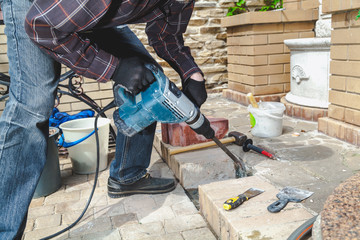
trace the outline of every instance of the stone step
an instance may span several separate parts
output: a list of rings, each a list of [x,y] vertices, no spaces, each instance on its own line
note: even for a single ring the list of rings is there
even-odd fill
[[[181,153],[174,155],[170,155],[169,152],[173,149],[177,149],[180,147],[174,147],[168,144],[163,143],[160,139],[160,135],[156,135],[154,146],[163,158],[173,172],[175,176],[179,181],[180,184],[186,189],[194,189],[198,187],[198,185],[210,183],[216,181],[221,181],[235,178],[235,171],[233,161],[218,147],[207,148],[200,150]],[[241,154],[239,146],[229,144],[228,147],[231,152],[238,156]]]
[[[261,177],[257,176],[250,176],[252,177],[215,182],[199,186],[199,192],[200,210],[202,214],[208,222],[220,240],[236,240],[240,239],[244,240],[263,239],[286,239],[302,224],[309,219],[313,217],[312,211],[307,209],[300,203],[289,203],[283,210],[278,213],[269,213],[266,207],[277,200],[276,195],[280,190]],[[244,192],[251,187],[264,190],[265,192],[245,202],[237,208],[229,211],[223,210],[223,203],[228,199]]]

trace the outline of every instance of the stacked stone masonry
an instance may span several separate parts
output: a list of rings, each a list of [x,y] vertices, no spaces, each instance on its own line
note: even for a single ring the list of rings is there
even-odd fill
[[[315,23],[318,18],[318,5],[313,2],[305,1],[284,1],[284,7],[287,4],[292,7],[285,7],[285,10],[280,11],[258,12],[251,12],[222,19],[222,26],[227,28],[228,62],[228,71],[229,89],[224,92],[225,96],[235,95],[226,91],[231,91],[239,92],[245,95],[250,92],[256,96],[275,95],[279,101],[282,95],[290,91],[290,52],[284,43],[284,39],[305,38],[314,37],[314,31]],[[246,104],[246,98],[242,97],[245,101],[239,101]]]
[[[227,82],[226,33],[226,29],[221,27],[221,19],[226,15],[228,7],[234,5],[234,0],[197,0],[195,6],[194,12],[191,19],[190,23],[184,36],[185,44],[190,47],[195,60],[205,74],[207,88],[212,91],[220,91],[225,87]],[[83,84],[84,92],[91,97],[102,107],[111,101],[113,97],[112,88],[112,83],[101,84],[97,83],[90,79],[85,79]],[[164,61],[156,56],[155,52],[148,44],[147,38],[144,30],[145,24],[128,25],[133,30],[149,51],[163,67],[167,76],[173,81],[180,85],[180,79],[177,73]],[[87,105],[71,97],[66,96],[62,96],[60,101],[59,110],[72,114],[89,108]],[[6,38],[4,34],[4,26],[2,25],[0,29],[0,72],[8,73],[8,62],[6,54]],[[0,116],[6,104],[0,101]]]
[[[360,21],[356,21],[356,16],[360,7],[360,1],[335,1],[325,0],[323,10],[332,13],[332,24],[330,56],[331,60],[330,65],[330,74],[329,109],[328,118],[323,118],[319,120],[319,130],[330,136],[335,137],[350,143],[360,146],[360,57],[359,53],[360,49]]]

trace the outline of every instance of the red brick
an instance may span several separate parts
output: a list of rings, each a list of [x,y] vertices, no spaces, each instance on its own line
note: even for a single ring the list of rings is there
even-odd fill
[[[293,105],[293,117],[297,118],[301,118],[301,112],[302,114],[301,107],[299,106]]]
[[[360,111],[352,109],[345,109],[344,118],[343,120],[347,123],[354,125],[360,126]]]
[[[180,123],[166,124],[162,123],[162,131],[166,131],[162,133],[162,141],[173,146],[186,146],[198,143],[206,142],[210,141],[203,136],[196,134],[187,124],[183,122],[184,123]],[[229,128],[228,120],[224,118],[212,118],[208,117],[212,128],[214,129],[216,137],[220,139],[224,137],[227,132]]]
[[[344,140],[345,136],[345,130],[344,123],[336,120],[328,119],[328,129],[327,135],[338,138]]]
[[[345,117],[345,109],[346,108],[342,107],[332,104],[330,104],[328,108],[329,113],[329,117],[333,118],[340,121],[344,121]]]
[[[332,15],[332,28],[341,28],[348,27],[348,21],[346,15],[348,14],[344,13],[336,13]]]
[[[287,39],[292,39],[299,38],[299,33],[295,32],[293,33],[287,33],[273,34],[269,34],[268,36],[268,40],[270,44],[277,43],[282,43]]]
[[[360,93],[360,78],[356,78],[348,77],[347,79],[346,86],[346,90],[349,92],[356,93]]]
[[[284,27],[284,32],[295,32],[308,31],[314,29],[315,25],[315,21],[311,22],[300,22],[290,23],[286,23]]]
[[[313,114],[313,109],[308,107],[302,107],[301,110],[301,119],[307,120],[308,121],[312,121],[313,119],[312,120]]]
[[[286,115],[292,117],[293,115],[293,105],[289,103],[287,104],[286,105]]]
[[[357,130],[352,128],[351,126],[346,126],[345,131],[345,138],[344,140],[349,143],[355,145],[357,144],[358,131]]]
[[[313,121],[316,121],[314,122],[318,121],[318,119],[323,117],[327,117],[328,114],[326,109],[319,109],[315,108],[314,110],[313,108]]]
[[[329,85],[331,89],[344,91],[346,90],[346,86],[347,78],[343,76],[341,76],[331,75],[330,78]]]
[[[318,121],[318,131],[323,132],[325,134],[327,134],[328,124],[328,118],[319,118]]]

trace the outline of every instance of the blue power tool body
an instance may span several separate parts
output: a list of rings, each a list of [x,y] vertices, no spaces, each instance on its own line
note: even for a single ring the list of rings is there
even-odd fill
[[[190,127],[196,131],[202,130],[200,134],[204,135],[206,138],[210,139],[214,137],[214,132],[210,125],[209,121],[203,116],[198,108],[177,88],[175,84],[168,79],[158,68],[151,64],[144,65],[154,74],[156,81],[149,86],[146,90],[141,92],[135,96],[129,93],[119,85],[115,86],[114,91],[115,104],[116,104],[118,108],[113,114],[115,123],[119,131],[128,136],[132,136],[141,131],[151,124],[156,121],[166,123],[175,123],[184,122],[188,123]]]

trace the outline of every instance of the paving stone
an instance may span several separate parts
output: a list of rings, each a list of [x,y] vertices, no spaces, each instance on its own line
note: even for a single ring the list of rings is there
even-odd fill
[[[171,234],[167,234],[158,236],[151,236],[147,238],[141,238],[144,240],[184,240],[184,239],[180,233],[169,233]]]
[[[66,224],[70,225],[71,224],[76,220],[77,220],[80,215],[82,214],[83,210],[79,210],[75,211],[69,211],[62,214],[62,224]],[[89,222],[94,220],[94,211],[91,207],[90,209],[88,209],[82,218],[81,221],[83,223]]]
[[[195,229],[187,231],[182,232],[182,236],[184,237],[184,240],[205,240],[203,239],[210,240],[216,240],[216,238],[212,232],[207,228],[198,228],[200,229]]]
[[[95,218],[102,217],[108,217],[125,214],[125,208],[122,202],[118,202],[120,203],[112,204],[113,205],[99,206],[94,208],[94,214]]]
[[[256,170],[256,175],[260,175],[265,177],[275,184],[281,186],[295,186],[299,184],[299,183],[308,184],[316,182],[320,180],[319,177],[313,176],[304,170],[293,164],[289,162],[282,162],[270,160],[265,160],[253,168]],[[283,170],[286,169],[286,171]]]
[[[45,198],[46,197],[39,197],[41,198],[32,199],[31,204],[30,202],[29,208],[38,207],[42,206],[44,202]]]
[[[175,204],[186,202],[190,202],[190,201],[180,184],[177,184],[176,188],[172,192],[165,194],[159,194],[153,195],[150,197],[154,200],[157,207],[166,206],[172,206]]]
[[[47,206],[43,206],[39,207],[29,208],[28,213],[28,218],[30,219],[34,219],[43,216],[51,215],[54,214],[55,208],[55,206],[53,205],[49,205]]]
[[[70,231],[70,237],[86,235],[99,232],[107,231],[112,229],[112,226],[110,218],[106,218],[100,218],[94,219],[84,224],[78,225],[77,225],[72,229]]]
[[[179,180],[180,184],[186,189],[193,189],[198,187],[198,185],[204,184],[215,181],[219,181],[228,179],[235,178],[235,172],[233,162],[221,149],[215,147],[202,150],[183,153],[172,156],[170,166]],[[233,147],[228,148],[232,149]]]
[[[176,216],[187,215],[195,214],[199,212],[198,211],[192,202],[188,201],[189,202],[183,202],[172,205],[171,207]]]
[[[165,220],[164,226],[167,233],[172,233],[184,231],[197,228],[206,227],[206,223],[200,214],[192,214],[194,215],[189,215],[179,216],[175,219]]]
[[[25,233],[33,230],[34,229],[34,225],[35,221],[34,219],[27,219],[26,226],[24,231]]]
[[[84,235],[80,238],[82,239],[91,240],[119,240],[123,239],[121,237],[118,229],[113,229],[111,230],[98,232],[90,234]]]
[[[53,227],[60,226],[61,222],[61,214],[56,214],[52,215],[39,217],[35,220],[35,229],[48,228]]]
[[[112,198],[108,196],[107,199],[107,205],[111,205],[120,203],[127,197],[117,198]]]
[[[45,198],[44,205],[56,205],[54,204],[70,201],[79,200],[80,198],[80,191],[75,191],[71,192],[65,192],[57,193],[50,195]]]
[[[69,192],[83,190],[90,189],[92,188],[94,183],[93,181],[89,181],[85,180],[85,182],[75,182],[73,183],[71,182],[66,185],[66,189],[65,192]]]
[[[94,196],[98,196],[96,197],[102,196],[106,196],[107,194],[107,186],[104,186],[100,187],[96,187],[94,194]],[[82,190],[79,192],[81,192],[80,197],[82,199],[88,199],[92,191],[92,186],[91,188]]]
[[[134,224],[122,226],[119,228],[121,236],[123,240],[146,239],[146,238],[160,236],[165,234],[164,227],[162,223],[160,222],[151,222],[153,223],[139,224]]]
[[[136,214],[132,213],[128,213],[130,214],[113,215],[115,216],[110,217],[112,224],[114,227],[119,228],[124,225],[129,224],[137,224],[139,222]]]
[[[24,238],[24,240],[29,240],[40,239],[46,237],[55,233],[63,229],[65,227],[63,226],[56,226],[58,227],[54,227],[48,228],[40,229],[25,233]],[[68,239],[68,232],[65,232],[59,236],[52,239],[60,240],[63,240]]]
[[[153,210],[157,209],[158,208],[154,200],[150,195],[140,194],[136,194],[123,199],[123,203],[125,207],[125,212],[128,213],[141,213],[142,211]]]
[[[163,206],[156,209],[145,209],[142,211],[137,213],[137,214],[139,221],[141,224],[153,222],[164,222],[164,220],[170,219],[174,219],[175,217],[175,215],[171,207],[167,206]]]
[[[61,213],[61,214],[69,212],[73,212],[78,210],[82,210],[85,208],[87,201],[87,199],[80,199],[82,200],[74,201],[62,202],[55,205],[55,212],[57,213]]]

